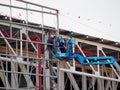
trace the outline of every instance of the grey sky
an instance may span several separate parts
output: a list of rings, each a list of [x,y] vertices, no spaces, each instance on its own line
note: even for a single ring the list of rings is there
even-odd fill
[[[120,0],[32,0],[33,2],[38,3],[52,7],[57,8],[60,10],[60,14],[63,14],[61,15],[60,16],[60,28],[64,28],[70,30],[76,31],[81,33],[88,34],[93,36],[97,36],[97,37],[109,39],[117,41],[120,41],[120,35],[119,37],[120,31],[119,32],[120,26]],[[80,16],[80,19],[78,19],[78,16]],[[66,19],[66,23],[65,21]],[[63,16],[64,15],[66,16]]]
[[[59,9],[60,12],[59,19],[60,28],[66,29],[71,31],[72,30],[76,32],[77,32],[94,36],[111,40],[118,41],[120,42],[120,35],[119,37],[120,31],[119,32],[120,26],[120,0],[25,0],[28,1],[40,4]],[[0,2],[7,2],[7,0],[0,0]],[[23,14],[24,12],[21,11]],[[19,11],[17,12],[18,14],[19,12]],[[77,17],[81,16],[80,17],[80,18]],[[35,14],[34,15],[35,17]],[[36,19],[37,21],[37,18]]]

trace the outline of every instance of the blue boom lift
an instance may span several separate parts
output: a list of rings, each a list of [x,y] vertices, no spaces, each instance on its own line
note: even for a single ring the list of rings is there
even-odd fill
[[[66,39],[61,37],[57,37],[54,43],[54,48],[55,52],[54,50],[55,56],[57,58],[63,58],[63,57],[67,59],[67,60],[71,60],[75,58],[82,64],[87,64],[96,65],[101,64],[99,65],[112,64],[116,61],[114,57],[110,56],[90,56],[84,57],[84,56],[77,53],[75,53],[73,49],[75,45],[75,41],[72,37],[71,35],[70,38],[71,39]],[[66,44],[67,42],[66,47],[66,48],[65,52],[60,52],[60,49],[64,47],[60,47],[63,45],[60,46],[60,45],[64,39]]]

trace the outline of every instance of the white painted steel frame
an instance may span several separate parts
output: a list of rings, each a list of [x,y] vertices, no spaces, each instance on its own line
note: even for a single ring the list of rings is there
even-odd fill
[[[36,71],[37,69],[37,65],[38,67],[37,63],[35,64],[30,64],[33,62],[29,62],[29,60],[30,58],[37,59],[35,62],[39,62],[39,59],[45,61],[45,62],[49,60],[45,58],[29,57],[28,54],[28,49],[26,49],[27,54],[26,55],[28,56],[23,56],[23,41],[27,43],[30,42],[36,52],[37,52],[37,47],[33,44],[42,43],[42,45],[47,45],[47,43],[43,42],[39,42],[31,41],[29,37],[28,38],[28,34],[27,32],[29,31],[38,33],[42,34],[42,41],[44,41],[44,38],[45,34],[44,29],[47,29],[52,30],[58,33],[56,35],[60,34],[59,33],[59,27],[58,23],[59,25],[58,16],[58,10],[56,9],[51,8],[44,6],[28,2],[19,0],[19,1],[24,3],[26,4],[26,8],[15,6],[11,5],[11,1],[10,0],[10,5],[0,3],[0,6],[2,6],[10,8],[10,21],[0,20],[0,24],[2,24],[2,25],[10,27],[10,37],[5,37],[0,30],[1,37],[0,35],[0,39],[3,39],[7,45],[8,45],[10,50],[11,50],[13,54],[11,55],[4,54],[5,56],[14,57],[14,59],[9,58],[1,57],[0,58],[1,61],[10,62],[12,63],[12,67],[10,67],[14,70],[13,71],[1,70],[0,71],[1,74],[0,74],[2,77],[6,75],[2,74],[3,73],[11,73],[11,75],[15,75],[16,73],[16,76],[12,78],[13,83],[12,86],[14,87],[10,87],[9,83],[7,83],[6,87],[0,87],[2,89],[13,90],[14,89],[20,90],[22,89],[18,87],[17,83],[16,82],[16,87],[14,81],[15,81],[15,77],[17,77],[17,74],[23,74],[25,79],[26,79],[26,81],[28,85],[27,84],[27,89],[23,88],[26,90],[30,90],[28,89],[33,90],[29,87],[33,86],[33,87],[35,86],[31,83],[33,83],[30,78],[31,75],[35,75],[36,77],[38,76],[57,78],[59,79],[59,73],[57,73],[57,76],[47,75],[45,73],[42,75],[41,75],[37,73],[34,74],[29,72],[29,66],[34,65],[32,66],[36,67]],[[12,22],[12,8],[16,8],[21,9],[26,11],[26,16],[27,18],[28,16],[28,12],[27,14],[28,11],[32,11],[42,13],[42,21],[41,26],[37,26],[31,25],[28,24],[28,17],[27,19],[26,17],[27,24],[26,22],[26,24],[22,23]],[[44,27],[44,20],[43,13],[46,14],[53,15],[57,18],[56,22],[57,26],[56,30],[55,28]],[[9,43],[9,40],[20,41],[20,55],[17,55],[17,54],[14,50]],[[28,3],[29,4],[34,5],[42,8],[43,10],[43,8],[55,11],[55,13],[48,12],[41,10],[43,11],[32,9],[27,8]],[[12,38],[12,27],[21,29],[25,29],[24,30],[20,30],[20,39]],[[15,68],[13,63],[17,63],[19,66],[22,72],[15,71]],[[25,34],[27,38],[27,40],[23,40],[22,38],[23,34]],[[27,58],[27,62],[23,61],[23,58]],[[58,83],[56,88],[58,88],[57,90],[59,90],[59,84]],[[45,65],[47,64],[43,65],[44,71],[45,69]],[[45,90],[46,86],[43,86],[43,89]],[[27,69],[24,67],[27,66]],[[43,80],[44,81],[46,81],[42,83],[44,83],[47,81]],[[59,71],[59,67],[58,65],[58,69]],[[37,28],[39,29],[34,29]],[[8,81],[7,78],[6,80]],[[38,80],[37,78],[36,80]],[[36,86],[35,88],[37,88]],[[2,80],[3,82],[3,79]]]

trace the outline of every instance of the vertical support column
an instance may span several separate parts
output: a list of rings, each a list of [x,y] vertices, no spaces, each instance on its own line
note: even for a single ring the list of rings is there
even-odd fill
[[[57,80],[57,84],[58,88],[56,89],[61,90],[60,87],[60,64],[61,63],[57,62],[57,75],[58,79]],[[56,15],[57,19],[57,25],[56,23],[57,27],[57,38],[59,35],[59,10],[56,10],[57,16]]]
[[[46,90],[46,75],[45,77],[46,73],[46,60],[44,60],[42,61],[43,69],[43,90]],[[43,42],[47,43],[47,35],[45,33],[44,38],[42,35],[42,42],[45,41]],[[47,46],[45,44],[44,46],[44,54],[46,58],[47,54],[46,56],[46,50]]]
[[[59,71],[59,78],[58,82],[59,86],[58,84],[59,89],[58,87],[59,90],[64,90],[64,86],[65,88],[64,83],[64,71]],[[60,68],[64,67],[63,66],[60,62]]]
[[[73,59],[73,68],[75,71],[75,59]],[[75,53],[75,45],[74,44],[72,45],[73,49],[73,53]]]
[[[41,58],[41,48],[40,41],[40,37],[38,35],[38,41],[37,39],[38,43],[38,58]],[[39,80],[38,84],[39,83],[38,87],[39,89],[37,90],[42,90],[42,76],[39,75],[38,78],[39,76],[38,80]],[[41,64],[42,64],[40,60],[39,59],[38,66],[38,74],[41,74],[42,70]]]
[[[59,35],[59,10],[56,10],[57,16],[57,38]]]
[[[62,71],[60,71],[60,87],[62,87],[58,90],[64,90],[64,86],[65,88],[64,83],[64,72]]]
[[[111,81],[107,80],[106,84],[105,85],[105,90],[109,90],[111,85]]]
[[[18,87],[18,83],[17,74],[15,73],[11,73],[11,87],[13,88],[17,88]],[[16,63],[15,63],[11,61],[11,71],[17,72]]]
[[[60,78],[59,83],[59,90],[64,90],[65,85],[64,87],[65,83],[64,85],[64,73],[65,72],[61,71],[59,73],[60,76],[58,77]],[[61,65],[60,64],[60,66],[61,66]]]
[[[10,7],[9,6],[10,10],[10,21],[9,19],[10,23],[10,36],[12,39],[12,32],[13,34],[12,29],[12,7]],[[10,6],[12,5],[12,1],[11,3],[12,0],[10,0]]]
[[[44,34],[43,36],[44,28],[44,15],[45,14],[41,13],[42,15],[42,43],[44,40]],[[42,12],[44,11],[42,6]]]
[[[103,78],[101,81],[103,89],[102,87],[102,90],[105,90],[105,85],[104,87],[105,83],[105,80]],[[102,68],[101,75],[104,76],[104,68],[105,67],[101,66]]]
[[[20,56],[22,56],[22,52],[23,48],[22,38],[23,30],[20,30],[20,41],[21,39],[20,44]]]
[[[45,89],[46,88],[45,90],[50,90],[50,77],[45,77],[46,83],[45,87],[46,85]],[[46,75],[50,75],[50,70],[48,69],[46,69]]]
[[[82,90],[87,90],[87,77],[83,75],[82,76]],[[85,68],[86,67],[82,66],[82,72],[85,72]]]
[[[98,90],[103,90],[102,83],[102,79],[97,79],[97,82],[98,86],[97,84]],[[102,50],[102,47],[98,46],[97,47],[97,56],[99,56],[99,50]],[[100,75],[100,65],[99,64],[97,65],[98,69],[97,73],[99,73],[96,75]]]
[[[99,56],[99,50],[103,49],[102,48],[102,47],[97,46],[97,56]],[[98,71],[97,71],[100,76],[100,65],[98,63],[97,68],[98,66]],[[99,61],[98,60],[98,62],[99,62]]]
[[[93,89],[91,90],[95,90],[95,88],[96,78],[92,77],[92,87]]]
[[[112,90],[117,90],[117,87],[118,83],[117,85],[118,82],[113,81],[111,82],[112,84]],[[112,78],[115,78],[115,75],[112,69]]]
[[[44,66],[43,70],[45,67],[45,70],[43,71],[44,75],[46,75],[46,76],[44,76],[44,80],[43,85],[44,83],[44,87],[43,90],[50,90],[50,77],[45,77],[51,75],[50,74],[49,65],[48,61],[44,61]],[[45,58],[48,59],[49,59],[49,51],[47,50],[47,46],[45,45],[46,46],[45,49]],[[48,36],[48,32],[45,36],[45,43],[47,43]]]
[[[102,83],[102,79],[97,79],[97,89],[99,90],[103,90]]]

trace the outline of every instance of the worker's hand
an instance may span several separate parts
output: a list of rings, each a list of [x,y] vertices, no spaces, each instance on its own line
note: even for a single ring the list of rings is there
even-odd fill
[[[44,49],[47,50],[48,50],[48,48]]]

